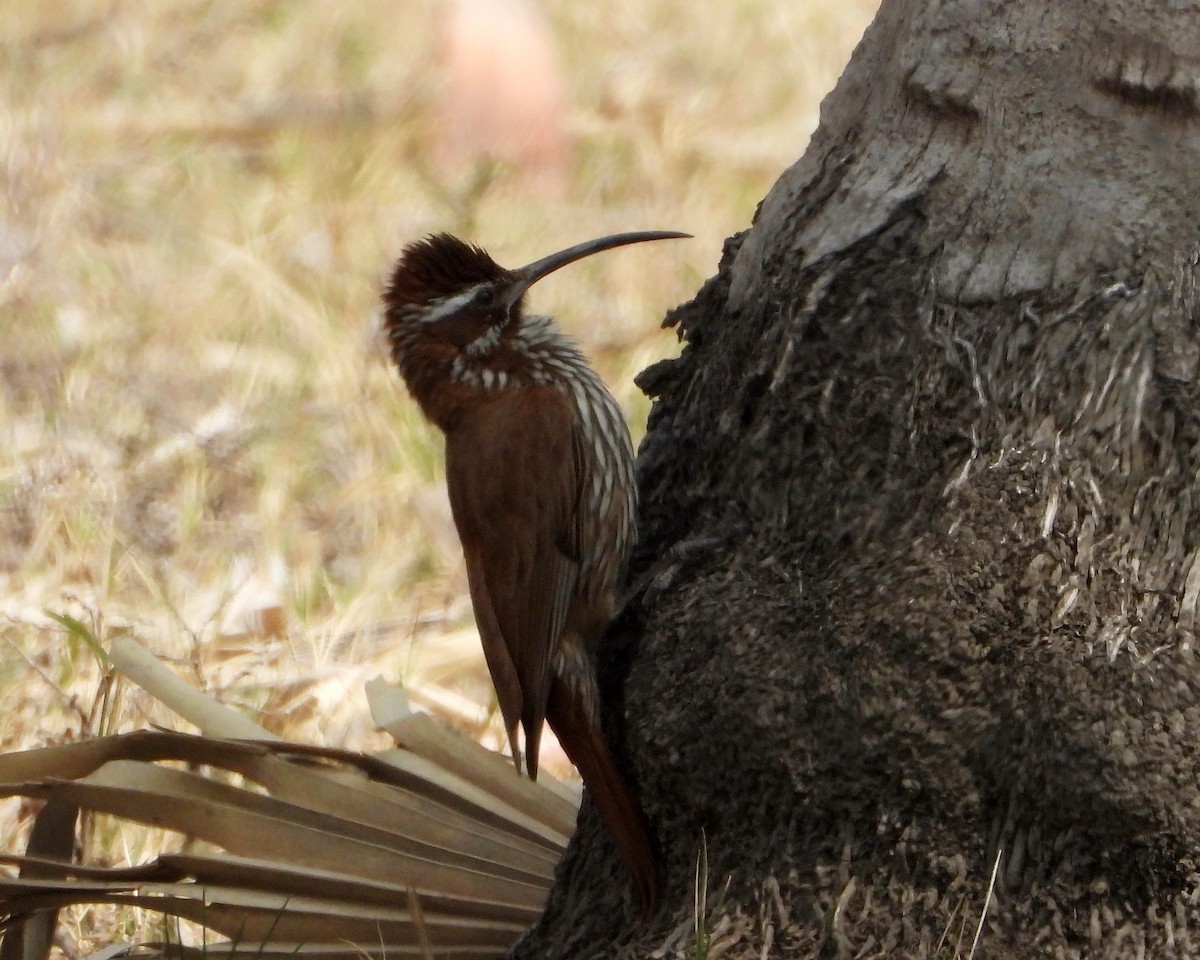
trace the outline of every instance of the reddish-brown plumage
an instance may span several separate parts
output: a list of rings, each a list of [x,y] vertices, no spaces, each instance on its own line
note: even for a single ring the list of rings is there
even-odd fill
[[[656,911],[662,877],[644,816],[615,763],[601,732],[594,660],[596,649],[613,614],[635,532],[636,494],[632,445],[619,408],[574,343],[547,318],[523,314],[523,294],[534,281],[577,258],[626,243],[686,235],[671,233],[620,234],[577,246],[517,270],[504,270],[482,250],[444,234],[408,246],[397,263],[385,295],[386,321],[394,358],[409,389],[427,417],[445,432],[447,484],[465,559],[477,625],[516,762],[536,778],[541,725],[547,720],[582,776],[630,872],[644,919]]]

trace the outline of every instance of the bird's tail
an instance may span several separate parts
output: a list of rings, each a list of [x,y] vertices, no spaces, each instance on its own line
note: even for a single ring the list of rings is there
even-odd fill
[[[568,756],[577,768],[628,870],[643,922],[648,922],[658,911],[662,885],[662,874],[658,856],[644,814],[618,769],[602,733],[568,685],[556,677],[551,684],[547,705],[546,718]]]

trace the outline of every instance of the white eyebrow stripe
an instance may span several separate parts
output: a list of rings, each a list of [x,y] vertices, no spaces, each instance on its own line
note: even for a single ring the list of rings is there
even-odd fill
[[[420,317],[422,323],[429,324],[438,322],[453,314],[470,302],[476,295],[482,285],[477,285],[464,292],[439,302],[433,309]]]

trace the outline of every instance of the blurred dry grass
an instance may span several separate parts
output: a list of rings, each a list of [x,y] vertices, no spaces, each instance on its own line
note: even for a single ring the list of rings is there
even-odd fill
[[[104,691],[91,649],[44,613],[69,612],[100,637],[128,628],[202,687],[289,738],[357,749],[378,745],[367,725],[362,681],[377,673],[407,682],[416,699],[494,741],[487,676],[478,654],[452,530],[441,493],[439,440],[406,399],[374,338],[380,282],[403,243],[431,230],[462,232],[514,265],[589,236],[625,229],[687,229],[695,241],[644,246],[584,263],[539,286],[533,302],[580,336],[640,433],[648,405],[631,384],[637,370],[678,348],[657,320],[714,272],[724,237],[745,227],[772,180],[802,152],[820,104],[873,12],[877,0],[738,0],[725,4],[632,0],[544,5],[566,79],[569,158],[561,183],[543,187],[514,167],[450,164],[439,150],[437,11],[432,3],[266,0],[9,2],[0,7],[0,529],[0,750],[13,750],[106,730],[177,724],[134,692]],[[23,831],[19,809],[0,805],[0,850],[12,849]],[[126,837],[112,836],[113,858],[135,853]]]

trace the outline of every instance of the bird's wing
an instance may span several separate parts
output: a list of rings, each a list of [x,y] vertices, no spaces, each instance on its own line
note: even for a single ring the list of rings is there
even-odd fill
[[[447,475],[450,500],[465,555],[473,605],[486,656],[515,755],[517,722],[525,728],[526,769],[536,777],[539,741],[551,679],[552,658],[561,638],[578,579],[579,559],[573,547],[577,542],[578,461],[574,447],[574,413],[566,396],[555,387],[538,385],[500,393],[468,413],[447,432]]]

